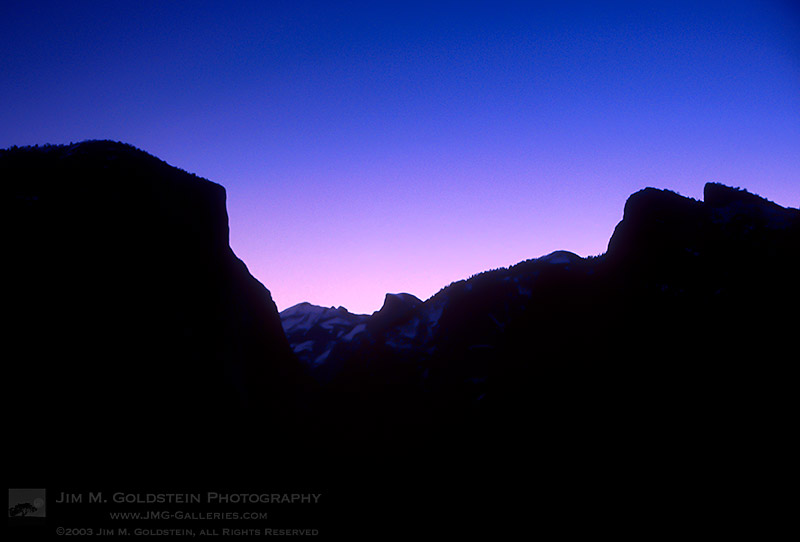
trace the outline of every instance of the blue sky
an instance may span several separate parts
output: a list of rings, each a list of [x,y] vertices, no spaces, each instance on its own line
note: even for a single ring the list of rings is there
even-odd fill
[[[603,253],[628,195],[645,186],[668,188],[698,199],[707,180],[743,187],[784,205],[800,205],[800,10],[790,1],[739,2],[128,2],[37,2],[6,6],[0,24],[0,147],[106,138],[124,141],[227,187],[232,246],[255,276],[271,290],[280,310],[302,301],[368,313],[380,308],[385,293],[405,291],[425,299],[452,281],[563,248],[584,255]]]

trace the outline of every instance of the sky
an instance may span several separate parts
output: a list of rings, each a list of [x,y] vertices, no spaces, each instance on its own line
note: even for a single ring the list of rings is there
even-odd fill
[[[714,181],[747,189],[785,206],[800,206],[800,7],[791,0],[630,2],[435,2],[173,1],[99,2],[7,2],[0,18],[0,147],[106,139],[123,141],[226,188],[232,249],[271,293],[280,311],[302,301],[368,314],[380,308],[386,293],[409,292],[424,300],[452,282],[564,248],[583,256],[603,254],[629,194],[651,185],[701,200],[704,183]]]

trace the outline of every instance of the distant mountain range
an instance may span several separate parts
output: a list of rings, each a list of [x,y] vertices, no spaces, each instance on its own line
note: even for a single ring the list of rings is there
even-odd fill
[[[382,309],[369,316],[302,303],[278,313],[268,290],[255,280],[230,249],[224,189],[122,143],[92,141],[71,145],[0,150],[0,175],[11,232],[6,244],[8,335],[6,410],[10,463],[84,479],[104,479],[103,459],[118,464],[117,475],[188,480],[246,474],[251,483],[281,480],[351,489],[338,512],[359,511],[379,524],[414,503],[415,521],[431,520],[472,531],[471,517],[503,518],[514,506],[569,518],[576,509],[611,522],[654,514],[660,522],[686,508],[700,509],[710,493],[728,503],[763,491],[760,479],[778,476],[791,435],[800,298],[800,210],[780,206],[747,191],[709,182],[702,202],[648,187],[630,196],[605,254],[585,259],[564,250],[455,282],[424,302],[410,294],[387,294]],[[502,479],[518,481],[513,503],[498,498]]]
[[[363,433],[365,427],[384,432],[394,442],[421,441],[434,450],[443,442],[455,442],[508,476],[518,476],[524,464],[550,465],[560,473],[560,483],[538,469],[537,481],[548,487],[588,483],[601,492],[612,487],[635,494],[653,495],[649,489],[658,488],[657,502],[697,507],[705,493],[732,510],[750,499],[753,491],[767,491],[762,476],[780,478],[790,456],[787,430],[797,419],[792,415],[800,312],[800,210],[779,206],[747,191],[709,182],[702,202],[650,187],[631,195],[605,254],[585,259],[564,250],[451,284],[424,302],[408,294],[389,294],[381,311],[367,316],[302,304],[283,311],[281,319],[293,350],[329,396],[325,412],[349,439]],[[704,487],[700,493],[686,495],[681,488]]]
[[[389,294],[382,309],[370,316],[349,314],[344,308],[326,309],[303,303],[281,312],[282,323],[293,350],[309,371],[338,397],[354,396],[372,406],[367,416],[407,418],[414,412],[427,422],[441,413],[453,422],[453,411],[465,415],[464,424],[473,424],[477,412],[489,416],[493,424],[530,415],[544,402],[562,403],[559,421],[573,408],[575,416],[604,412],[618,423],[646,423],[652,427],[665,415],[694,427],[703,413],[700,403],[733,400],[734,388],[785,369],[798,321],[797,313],[800,235],[800,210],[781,207],[747,191],[709,182],[702,203],[669,191],[647,188],[631,196],[605,254],[585,259],[564,250],[451,284],[424,303],[410,294]]]

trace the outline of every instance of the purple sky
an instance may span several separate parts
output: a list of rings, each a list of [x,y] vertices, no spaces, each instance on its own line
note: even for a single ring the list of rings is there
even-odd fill
[[[411,292],[424,300],[451,282],[562,248],[584,256],[603,253],[628,195],[648,185],[701,199],[704,182],[715,181],[744,188],[784,205],[800,205],[800,10],[792,1],[660,2],[282,2],[60,2],[6,4],[0,22],[0,147],[108,138],[128,142],[174,165],[226,186],[233,250],[272,292],[280,311],[302,301],[364,313],[379,309],[386,292]]]

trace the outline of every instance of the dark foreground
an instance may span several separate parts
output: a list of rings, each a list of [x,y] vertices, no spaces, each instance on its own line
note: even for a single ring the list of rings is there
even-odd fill
[[[6,248],[10,354],[5,357],[9,488],[46,488],[46,515],[8,518],[17,536],[58,534],[56,529],[108,529],[117,536],[225,534],[239,536],[295,536],[334,539],[482,535],[501,539],[513,534],[711,534],[752,529],[763,536],[789,508],[779,488],[788,477],[797,325],[800,214],[743,191],[709,184],[703,203],[651,188],[632,195],[604,256],[532,261],[455,283],[421,305],[376,315],[362,339],[336,347],[325,370],[311,369],[293,354],[268,290],[254,279],[229,248],[224,189],[120,143],[89,142],[70,146],[1,151],[0,168],[12,230]],[[191,513],[189,518],[111,518],[117,512]],[[199,503],[150,502],[172,494],[198,495]],[[239,498],[209,502],[209,493]],[[268,518],[242,519],[244,513],[266,513]]]

